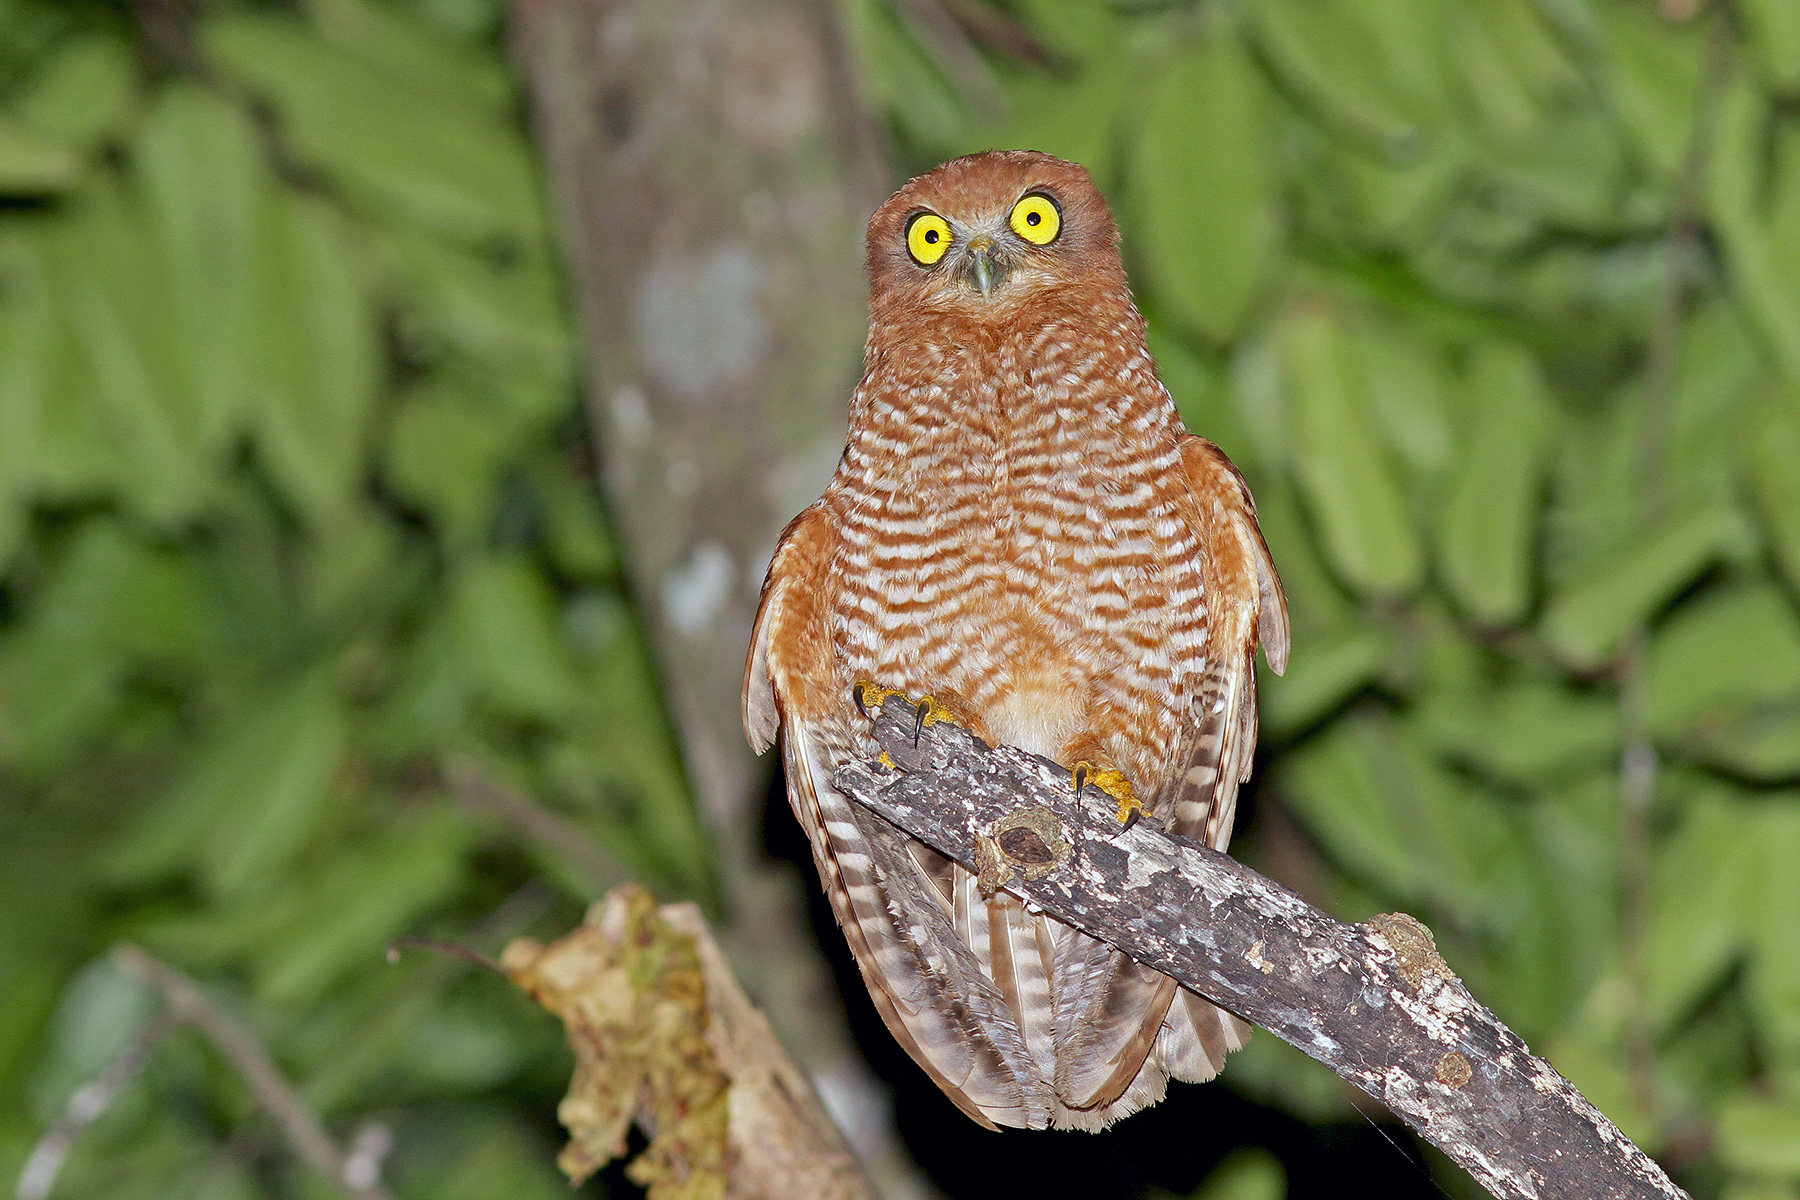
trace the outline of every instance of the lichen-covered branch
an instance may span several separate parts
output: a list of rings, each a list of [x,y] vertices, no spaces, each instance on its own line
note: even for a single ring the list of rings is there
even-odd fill
[[[1389,913],[1366,924],[1341,923],[1229,857],[1164,832],[1149,821],[1121,829],[1113,800],[1091,789],[1078,798],[1065,768],[1014,748],[991,750],[961,729],[943,723],[920,730],[904,698],[890,697],[876,719],[876,737],[898,771],[873,763],[848,765],[834,778],[837,788],[938,850],[979,871],[985,887],[1002,887],[1178,980],[1301,1049],[1377,1099],[1464,1168],[1495,1197],[1540,1199],[1685,1197],[1652,1160],[1473,996],[1438,955],[1429,930],[1410,916]]]

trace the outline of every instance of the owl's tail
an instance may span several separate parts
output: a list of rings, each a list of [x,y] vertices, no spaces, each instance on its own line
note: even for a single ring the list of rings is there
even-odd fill
[[[1182,988],[1171,1005],[1155,1047],[1154,1056],[1173,1077],[1188,1082],[1204,1082],[1219,1074],[1228,1053],[1243,1048],[1250,1036],[1252,1026],[1193,992]]]

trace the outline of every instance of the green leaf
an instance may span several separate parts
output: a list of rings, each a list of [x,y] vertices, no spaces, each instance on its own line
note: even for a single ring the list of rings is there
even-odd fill
[[[1193,1193],[1194,1200],[1280,1200],[1287,1195],[1287,1177],[1281,1162],[1268,1152],[1260,1149],[1242,1149],[1230,1154],[1211,1171],[1202,1187]]]
[[[1443,19],[1440,7],[1413,3],[1382,6],[1392,10],[1385,25],[1370,25],[1360,7],[1321,6],[1300,0],[1260,0],[1250,7],[1257,39],[1281,75],[1335,124],[1384,153],[1416,153],[1427,132],[1427,122],[1444,110],[1441,69],[1428,48]],[[1407,30],[1406,36],[1392,36],[1396,28]]]
[[[1553,412],[1535,361],[1523,348],[1490,341],[1475,348],[1466,387],[1472,411],[1459,462],[1438,521],[1438,549],[1444,583],[1467,613],[1490,624],[1509,624],[1521,619],[1531,598],[1533,550],[1541,492],[1544,450]]]
[[[610,576],[619,569],[619,555],[612,536],[601,516],[599,491],[592,480],[578,476],[565,459],[545,457],[531,464],[530,480],[544,539],[557,567],[565,576],[591,581]]]
[[[1789,1177],[1800,1175],[1800,1100],[1741,1095],[1730,1100],[1720,1109],[1717,1122],[1717,1140],[1719,1157],[1729,1168],[1758,1174]]]
[[[317,165],[374,213],[410,217],[472,242],[500,239],[515,247],[537,247],[547,233],[532,163],[523,142],[483,96],[456,97],[415,87],[320,39],[295,22],[278,16],[241,13],[220,14],[202,25],[202,44],[221,70],[272,103],[284,132],[301,158]]]
[[[1680,825],[1654,848],[1650,911],[1644,946],[1644,1008],[1658,1030],[1672,1029],[1724,974],[1744,947],[1754,903],[1760,899],[1758,881],[1744,864],[1760,860],[1755,828],[1744,806],[1718,784],[1700,787],[1686,803]]]
[[[441,902],[462,884],[462,861],[470,846],[467,825],[445,808],[432,807],[398,816],[384,830],[342,849],[320,875],[309,881],[297,915],[257,953],[258,994],[271,1004],[314,1004],[345,972],[380,961],[383,950],[425,911]]]
[[[1695,756],[1748,778],[1767,781],[1790,780],[1800,775],[1800,706],[1789,703],[1757,709],[1732,722],[1706,730],[1704,739],[1695,743],[1692,749]]]
[[[1517,141],[1531,135],[1547,117],[1549,105],[1581,82],[1534,5],[1515,0],[1451,9],[1447,15],[1444,42],[1445,61],[1456,64],[1452,73],[1477,128],[1484,136],[1502,142]]]
[[[6,572],[43,472],[43,450],[38,443],[43,411],[49,403],[56,357],[63,346],[55,318],[40,246],[21,238],[0,237],[0,574]]]
[[[1769,84],[1776,89],[1791,94],[1800,91],[1800,9],[1784,0],[1739,0],[1733,11],[1742,24],[1751,53]]]
[[[1707,172],[1710,211],[1725,254],[1733,292],[1772,349],[1789,381],[1800,382],[1800,160],[1792,150],[1784,155],[1787,178],[1769,179],[1766,165],[1771,119],[1769,99],[1749,85],[1739,74],[1725,88],[1719,102],[1717,142]]]
[[[207,460],[206,423],[195,396],[182,383],[178,361],[181,333],[168,300],[169,280],[140,207],[117,188],[87,189],[78,219],[60,221],[51,248],[58,309],[66,321],[79,370],[69,402],[77,411],[59,419],[89,425],[81,432],[104,446],[106,483],[151,521],[168,528],[190,518],[214,496],[218,477]]]
[[[1380,676],[1393,652],[1391,636],[1379,626],[1357,622],[1321,638],[1307,638],[1303,653],[1295,656],[1285,676],[1264,678],[1259,685],[1263,727],[1277,733],[1290,733],[1303,729]]]
[[[572,393],[573,345],[555,272],[538,250],[504,256],[480,252],[428,234],[381,233],[379,243],[392,259],[410,333],[433,350],[463,355],[483,363],[497,375],[497,385],[487,388],[501,398],[526,398],[537,403],[520,409],[519,418],[539,420],[566,412]],[[541,386],[508,386],[515,377],[541,382]]]
[[[466,549],[480,545],[492,531],[501,467],[514,442],[497,416],[452,388],[424,388],[410,394],[391,422],[386,474],[399,494],[421,507],[455,547]]]
[[[407,1145],[418,1144],[420,1152],[394,1155],[392,1170],[397,1193],[404,1196],[428,1196],[438,1200],[491,1200],[502,1195],[510,1200],[567,1200],[571,1190],[566,1178],[557,1172],[538,1128],[524,1120],[495,1120],[489,1115],[466,1110],[439,1109],[425,1126],[414,1132]]]
[[[1800,387],[1786,384],[1772,393],[1753,415],[1745,441],[1745,468],[1776,560],[1791,587],[1800,588]]]
[[[420,92],[459,105],[477,102],[500,112],[517,97],[502,58],[454,42],[439,35],[427,24],[390,6],[357,0],[305,0],[304,6],[315,28],[334,46],[363,58],[386,74]]]
[[[1362,370],[1371,411],[1385,441],[1409,470],[1428,480],[1435,480],[1451,463],[1455,443],[1448,402],[1455,389],[1441,347],[1388,321],[1357,322],[1353,343]]]
[[[1646,661],[1646,716],[1651,729],[1664,738],[1691,735],[1744,714],[1747,709],[1785,698],[1800,698],[1800,623],[1787,601],[1771,584],[1756,582],[1715,592],[1676,611],[1652,639]]]
[[[1196,352],[1187,339],[1168,325],[1153,319],[1148,325],[1148,342],[1160,377],[1174,401],[1186,428],[1216,442],[1242,471],[1252,475],[1261,470],[1249,434],[1243,428],[1233,404],[1225,364]]]
[[[257,337],[256,273],[268,265],[258,259],[274,183],[249,116],[211,91],[179,81],[162,89],[139,131],[134,148],[150,229],[165,273],[166,293],[157,301],[170,309],[171,353],[178,367],[177,386],[191,398],[198,441],[215,455],[241,433],[248,404],[247,371]]]
[[[73,185],[80,172],[80,159],[74,152],[8,119],[0,113],[0,196],[34,196],[64,191]]]
[[[108,954],[87,962],[66,983],[48,1034],[45,1059],[38,1071],[33,1090],[34,1107],[46,1126],[62,1116],[69,1097],[78,1087],[93,1080],[149,1023],[158,1007],[156,998],[142,983],[119,967]]]
[[[389,512],[371,503],[361,503],[336,513],[330,526],[320,526],[304,547],[305,612],[324,621],[349,619],[367,623],[371,614],[395,603],[410,605],[427,571],[415,543],[409,543]]]
[[[1720,1200],[1795,1200],[1799,1193],[1793,1184],[1770,1178],[1740,1177],[1728,1182],[1720,1194]]]
[[[547,773],[561,795],[597,814],[624,818],[619,831],[632,845],[620,849],[685,893],[704,894],[708,887],[712,850],[697,815],[684,773],[678,744],[666,714],[642,635],[620,597],[591,588],[571,600],[565,624],[569,641],[579,641],[585,653],[578,664],[580,685],[589,702],[571,727],[569,738],[547,757]]]
[[[1133,203],[1140,213],[1145,247],[1141,260],[1158,294],[1187,322],[1216,342],[1233,338],[1263,287],[1278,251],[1274,169],[1265,119],[1265,85],[1236,35],[1218,28],[1198,38],[1163,68],[1150,89],[1135,166]]]
[[[315,201],[282,190],[270,206],[255,259],[256,311],[247,372],[254,390],[257,446],[290,500],[307,520],[325,527],[337,521],[361,500],[368,463],[374,403],[382,375],[376,316],[358,277],[358,259],[347,230],[333,213]]]
[[[452,601],[458,653],[470,680],[488,702],[507,715],[553,721],[565,719],[583,703],[568,654],[557,627],[554,600],[543,578],[525,559],[507,556],[472,565],[463,572]]]
[[[1615,108],[1624,119],[1642,157],[1664,180],[1673,180],[1679,172],[1692,134],[1707,51],[1704,22],[1677,23],[1663,18],[1649,7],[1606,3],[1592,8],[1601,23],[1608,57],[1605,76]]]
[[[1746,995],[1756,1022],[1759,1046],[1771,1059],[1791,1065],[1800,1063],[1800,922],[1794,918],[1800,911],[1800,840],[1800,800],[1790,793],[1763,799],[1750,814],[1761,851],[1759,878],[1752,886],[1746,915],[1751,956],[1746,978]]]
[[[1316,302],[1296,309],[1285,318],[1278,333],[1283,370],[1286,376],[1289,426],[1296,475],[1334,566],[1352,587],[1371,596],[1404,594],[1418,585],[1423,565],[1418,540],[1403,498],[1365,416],[1364,383],[1337,317],[1324,305]]]
[[[392,651],[397,663],[393,678],[364,726],[361,734],[371,749],[394,761],[442,750],[454,745],[463,728],[478,680],[473,679],[463,660],[455,613],[441,610],[429,613],[419,629]]]
[[[132,666],[176,662],[193,652],[199,637],[200,613],[193,580],[176,556],[135,543],[112,520],[98,519],[88,522],[73,539],[30,604],[25,618],[12,626],[0,648],[0,749],[13,766],[34,773],[51,770],[80,744],[98,734],[126,701],[123,685]]]
[[[83,223],[78,215],[36,231],[40,236],[13,240],[7,270],[8,296],[1,300],[18,322],[13,336],[31,339],[32,352],[8,357],[0,370],[7,377],[6,420],[18,422],[20,441],[0,449],[0,459],[10,459],[21,498],[76,499],[112,494],[130,470],[109,432],[106,409],[96,402],[98,387],[76,332],[65,260],[72,227]]]
[[[21,121],[60,144],[85,152],[103,140],[120,135],[138,107],[137,84],[138,68],[132,48],[122,39],[108,35],[90,34],[70,39],[39,72],[11,107]]]
[[[1087,37],[1077,37],[1064,52],[1070,62],[1053,71],[1037,66],[1021,72],[1007,88],[1012,116],[993,136],[993,145],[1034,148],[1084,165],[1104,192],[1116,178],[1115,151],[1118,125],[1127,99],[1140,81],[1141,73],[1130,51],[1120,41],[1117,13],[1103,5],[1061,5],[1053,24],[1034,23],[1034,31],[1056,41],[1068,35],[1078,20],[1096,26]],[[1080,18],[1074,18],[1076,8],[1083,10]]]
[[[1527,812],[1532,873],[1556,896],[1554,911],[1559,926],[1553,931],[1532,930],[1533,935],[1559,943],[1566,957],[1562,967],[1567,1001],[1589,994],[1618,954],[1621,828],[1616,748],[1611,760],[1591,760],[1582,774],[1573,769],[1560,773],[1530,805]],[[1568,1006],[1557,1012],[1549,1029],[1569,1029],[1578,1011]]]
[[[1543,633],[1555,650],[1572,665],[1582,669],[1599,666],[1617,652],[1625,636],[1711,563],[1746,538],[1743,520],[1732,510],[1707,507],[1674,517],[1600,562],[1552,596],[1543,620]]]
[[[1350,870],[1404,903],[1431,902],[1454,912],[1459,920],[1479,926],[1512,909],[1505,872],[1525,858],[1520,831],[1511,827],[1489,800],[1444,770],[1387,719],[1361,711],[1289,756],[1283,776],[1284,792],[1333,857]]]
[[[123,881],[153,879],[177,870],[195,869],[212,897],[234,899],[265,894],[282,884],[283,871],[314,837],[324,821],[348,744],[348,726],[329,671],[323,669],[270,692],[249,697],[243,712],[219,728],[160,799],[140,813],[110,853],[110,874]]]
[[[1569,110],[1561,104],[1523,140],[1478,160],[1478,168],[1487,178],[1499,208],[1528,214],[1539,227],[1578,229],[1591,235],[1634,229],[1637,221],[1626,207],[1636,172],[1627,148],[1621,142],[1616,122],[1592,109]],[[1589,244],[1568,244],[1585,274],[1569,277],[1557,290],[1577,293],[1618,287],[1618,283],[1601,277],[1609,250]],[[1544,285],[1535,281],[1508,287],[1533,301],[1563,307],[1581,303],[1573,296],[1542,297],[1535,295]],[[1628,297],[1605,294],[1595,299],[1613,309],[1625,308]],[[1545,246],[1538,262],[1553,261],[1556,250]],[[1612,258],[1629,261],[1625,253],[1613,250]],[[1563,336],[1579,341],[1582,335],[1569,331]]]
[[[1476,680],[1463,687],[1431,692],[1416,708],[1423,727],[1441,751],[1494,777],[1529,786],[1566,786],[1570,777],[1614,762],[1619,751],[1620,724],[1617,704],[1601,697],[1584,695],[1557,683],[1516,680],[1489,690]]]
[[[1584,1096],[1610,1118],[1625,1135],[1642,1146],[1654,1147],[1659,1136],[1657,1119],[1640,1104],[1624,1052],[1616,1046],[1598,1044],[1590,1039],[1569,1037],[1550,1047],[1545,1055],[1557,1071],[1574,1083]]]
[[[1467,186],[1471,165],[1461,149],[1441,149],[1394,163],[1336,147],[1341,153],[1339,163],[1348,176],[1347,185],[1358,197],[1365,219],[1382,241],[1408,245],[1419,242],[1421,231],[1437,228],[1459,189]]]
[[[23,1074],[26,1064],[40,1061],[43,1055],[46,1031],[58,998],[66,982],[66,964],[10,946],[0,953],[8,964],[7,974],[0,981],[0,1080],[16,1080]],[[8,897],[9,911],[24,917],[23,907]],[[4,1145],[5,1135],[0,1132],[0,1145]]]

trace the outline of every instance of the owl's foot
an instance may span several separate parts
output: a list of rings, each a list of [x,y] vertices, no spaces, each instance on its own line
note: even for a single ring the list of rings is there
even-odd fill
[[[926,694],[915,701],[900,691],[883,687],[871,681],[863,680],[853,685],[852,698],[865,717],[872,717],[872,711],[880,709],[884,701],[893,696],[901,696],[915,709],[916,721],[913,732],[913,745],[917,745],[920,734],[924,728],[944,722],[966,727],[966,723],[956,713],[933,696]]]
[[[1073,764],[1072,776],[1074,790],[1078,795],[1085,786],[1093,785],[1117,801],[1117,820],[1127,829],[1131,828],[1145,812],[1143,804],[1135,795],[1132,785],[1121,771],[1111,768],[1101,769],[1086,759]]]

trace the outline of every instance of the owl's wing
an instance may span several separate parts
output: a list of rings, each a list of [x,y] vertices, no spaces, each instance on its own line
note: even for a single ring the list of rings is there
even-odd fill
[[[1228,843],[1234,820],[1238,787],[1250,774],[1257,736],[1257,715],[1254,652],[1259,639],[1272,671],[1284,673],[1289,651],[1289,623],[1284,593],[1256,519],[1254,502],[1240,472],[1214,443],[1191,434],[1182,441],[1183,464],[1195,506],[1195,517],[1205,549],[1204,583],[1208,620],[1207,666],[1183,740],[1185,769],[1170,782],[1170,794],[1156,797],[1157,809],[1170,814],[1171,830],[1222,851]]]
[[[782,733],[789,800],[809,839],[821,881],[879,1014],[897,1041],[960,1108],[979,1124],[1040,1127],[1049,1121],[1050,1099],[1003,997],[958,935],[930,878],[909,853],[904,833],[841,794],[830,784],[836,767],[858,752],[846,711],[849,681],[839,680],[830,640],[826,598],[837,534],[827,510],[815,504],[792,523],[780,541],[765,584],[746,670],[743,706],[746,731],[760,753]]]
[[[1170,813],[1170,830],[1224,851],[1234,826],[1238,786],[1249,777],[1258,734],[1254,651],[1259,639],[1270,667],[1280,675],[1287,664],[1290,632],[1285,597],[1256,520],[1254,501],[1235,464],[1212,442],[1192,435],[1183,441],[1183,463],[1195,505],[1195,518],[1207,551],[1204,582],[1209,624],[1207,666],[1177,760],[1181,770],[1169,783],[1170,795],[1157,797],[1158,810]],[[1199,1082],[1218,1073],[1228,1052],[1242,1047],[1249,1027],[1195,993],[1183,989],[1171,1005],[1156,1047],[1156,1056],[1175,1077]]]

